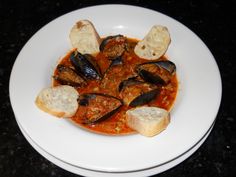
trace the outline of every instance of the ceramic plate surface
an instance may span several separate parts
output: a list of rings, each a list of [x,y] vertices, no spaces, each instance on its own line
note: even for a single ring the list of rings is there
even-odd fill
[[[184,154],[196,145],[207,133],[215,120],[219,107],[221,99],[221,80],[219,71],[213,56],[206,46],[195,34],[182,24],[173,19],[158,12],[138,7],[122,5],[100,5],[77,10],[62,16],[54,20],[42,28],[28,41],[19,54],[13,67],[10,80],[10,97],[12,106],[18,123],[31,140],[46,153],[64,163],[78,168],[103,172],[119,173],[139,171],[160,166],[169,162]],[[175,105],[171,113],[171,122],[167,129],[157,136],[150,138],[144,137],[138,134],[126,136],[107,136],[91,133],[76,126],[66,119],[59,119],[49,115],[38,109],[34,103],[37,94],[44,88],[50,86],[51,80],[51,76],[59,58],[65,54],[71,47],[69,40],[69,32],[75,22],[82,19],[87,19],[92,22],[101,36],[106,36],[116,34],[122,34],[134,38],[142,39],[153,25],[158,24],[168,27],[171,37],[171,43],[166,54],[177,66],[177,73],[179,81],[179,91]]]
[[[119,173],[105,172],[96,171],[84,169],[65,163],[52,156],[46,152],[33,142],[29,136],[23,130],[19,124],[19,126],[23,134],[30,144],[43,156],[58,166],[73,173],[89,177],[95,177],[93,176],[100,177],[123,177],[127,176],[132,177],[144,177],[153,175],[158,174],[175,166],[183,161],[196,151],[203,143],[206,139],[210,133],[213,127],[213,124],[212,126],[204,137],[191,149],[184,154],[173,160],[169,162],[159,166],[152,168],[131,172],[123,172]]]

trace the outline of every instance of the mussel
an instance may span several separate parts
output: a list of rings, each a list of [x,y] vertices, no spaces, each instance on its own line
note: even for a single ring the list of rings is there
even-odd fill
[[[122,35],[116,35],[114,36],[109,36],[104,39],[101,43],[99,48],[102,53],[108,58],[110,59],[114,59],[122,55],[124,52],[126,48],[127,42],[127,38]]]
[[[123,60],[122,56],[119,56],[114,59],[112,61],[110,65],[110,67],[117,66],[118,65],[122,65],[123,64]]]
[[[100,80],[102,78],[101,71],[93,56],[89,54],[85,54],[83,55],[80,53],[76,51],[70,55],[70,60],[72,64],[75,68],[76,71],[84,77],[89,80]]]
[[[77,74],[75,70],[67,66],[65,66],[61,64],[60,63],[57,67],[57,73],[52,77],[56,80],[61,84],[64,85],[69,85],[77,87],[80,86],[86,85],[86,82],[81,76]]]
[[[114,67],[116,66],[120,66],[124,63],[123,62],[122,56],[120,56],[111,61],[109,66],[105,71],[103,75],[104,75],[104,78],[107,73],[108,72]]]
[[[95,123],[100,122],[110,117],[119,110],[119,109],[123,104],[122,100],[110,95],[99,93],[87,93],[80,95],[78,102],[79,103],[79,107],[78,111],[79,111],[85,124],[91,124]]]
[[[170,80],[175,73],[176,71],[176,67],[174,63],[170,61],[166,60],[162,60],[164,61],[155,61],[151,62],[143,63],[137,66],[136,69],[137,73],[139,74],[141,78],[147,82],[154,84],[157,84],[164,85],[168,84]]]
[[[134,76],[129,78],[125,80],[124,80],[121,82],[120,83],[118,89],[119,93],[120,92],[124,89],[126,89],[124,88],[132,85],[136,85],[140,83],[140,84],[144,82],[139,80],[138,80],[137,76]]]
[[[123,100],[124,104],[131,106],[138,106],[143,105],[148,103],[152,100],[156,98],[159,94],[160,93],[160,89],[158,86],[148,83],[138,80],[135,78],[129,78],[129,79],[122,81],[119,86],[120,96]]]

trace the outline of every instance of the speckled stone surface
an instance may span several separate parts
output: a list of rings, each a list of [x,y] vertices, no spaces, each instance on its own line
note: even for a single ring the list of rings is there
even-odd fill
[[[36,151],[31,146],[23,136],[17,125],[11,106],[9,98],[9,80],[12,66],[18,54],[23,46],[36,31],[49,22],[59,16],[66,13],[80,8],[98,4],[115,3],[130,4],[153,9],[170,16],[181,22],[193,31],[202,39],[212,52],[218,64],[220,70],[223,83],[223,94],[221,106],[218,114],[215,126],[210,135],[201,147],[190,157],[180,164],[173,168],[155,176],[164,177],[232,177],[236,175],[236,158],[235,154],[236,136],[236,127],[235,123],[236,115],[236,106],[235,102],[236,98],[236,73],[235,56],[236,40],[235,36],[236,30],[235,15],[236,9],[236,5],[235,1],[222,1],[218,0],[212,1],[186,1],[168,0],[146,1],[142,0],[130,1],[110,1],[102,0],[98,3],[97,1],[74,0],[70,1],[56,0],[51,1],[47,0],[32,1],[19,1],[1,0],[0,3],[0,177],[41,177],[45,176],[50,177],[73,177],[78,176],[58,167],[43,157]],[[22,84],[28,81],[22,80]]]

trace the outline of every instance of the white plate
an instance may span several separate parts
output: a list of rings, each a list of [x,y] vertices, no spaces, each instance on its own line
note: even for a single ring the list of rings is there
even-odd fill
[[[155,11],[150,10],[138,7],[122,5],[101,5],[77,10],[62,16],[49,23],[37,32],[25,45],[18,56],[13,67],[10,80],[10,96],[11,102],[17,121],[22,128],[39,147],[52,156],[65,163],[80,168],[105,172],[129,172],[156,167],[167,163],[185,153],[200,141],[212,125],[217,114],[221,99],[221,94],[222,90],[219,70],[213,56],[205,45],[196,35],[183,25],[173,19]],[[123,34],[131,37],[142,38],[154,24],[160,24],[168,27],[171,35],[171,44],[167,52],[168,57],[177,65],[177,72],[180,83],[180,89],[172,114],[171,122],[167,129],[159,135],[152,138],[147,138],[140,135],[120,136],[115,137],[111,136],[105,136],[91,133],[77,127],[65,119],[58,119],[41,111],[35,106],[34,102],[37,95],[42,88],[50,86],[51,76],[56,63],[59,57],[66,53],[71,48],[68,37],[69,32],[74,23],[81,19],[88,19],[93,22],[100,35],[105,36],[113,34]]]
[[[143,176],[144,177],[153,175],[158,174],[175,166],[180,163],[186,159],[196,151],[203,143],[209,135],[212,130],[214,124],[213,124],[207,133],[197,144],[184,154],[169,162],[165,164],[152,168],[151,168],[144,170],[131,172],[117,173],[102,172],[89,170],[83,169],[66,163],[57,159],[46,152],[37,145],[31,139],[24,131],[21,127],[19,124],[19,126],[23,134],[30,144],[43,156],[58,166],[73,173],[89,177],[95,177],[93,176],[100,177],[123,177],[127,176],[132,177],[139,177]]]

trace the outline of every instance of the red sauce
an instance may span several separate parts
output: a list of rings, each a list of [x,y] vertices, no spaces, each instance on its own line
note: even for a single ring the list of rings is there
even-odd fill
[[[149,61],[140,58],[134,54],[133,50],[128,51],[130,52],[125,52],[123,56],[124,65],[114,67],[112,70],[106,71],[110,64],[110,60],[107,59],[102,53],[98,53],[95,57],[96,61],[100,67],[103,74],[106,72],[106,77],[101,81],[89,81],[87,85],[83,87],[77,88],[77,89],[80,94],[87,93],[103,93],[111,95],[119,98],[118,85],[119,87],[120,82],[130,77],[135,74],[134,68],[138,64],[143,63]],[[126,125],[126,121],[125,112],[131,107],[123,105],[119,111],[109,118],[101,122],[92,124],[84,124],[81,116],[81,112],[77,112],[71,119],[72,121],[86,129],[95,132],[104,134],[115,135],[130,134],[135,132]],[[160,93],[154,100],[148,103],[149,106],[155,106],[170,110],[174,103],[177,93],[178,87],[178,83],[176,75],[174,75],[171,80],[166,86],[162,86]],[[69,59],[70,54],[74,51],[70,51],[61,61],[60,64],[63,64],[67,66],[72,66]],[[128,42],[131,46],[135,46],[138,40],[128,38]],[[54,80],[53,86],[60,85],[57,81]],[[166,56],[158,60],[167,60]],[[54,74],[58,73],[56,69]]]

